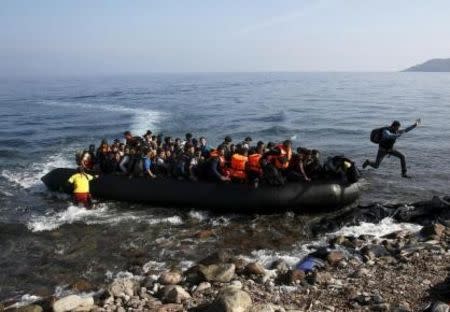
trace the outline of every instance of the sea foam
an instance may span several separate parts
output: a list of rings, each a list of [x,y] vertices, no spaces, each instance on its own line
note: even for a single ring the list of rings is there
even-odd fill
[[[73,102],[51,101],[43,101],[42,104],[51,106],[62,107],[67,107],[71,108],[75,106],[79,109],[90,111],[102,111],[122,113],[124,114],[131,115],[131,125],[129,130],[139,135],[143,133],[148,129],[156,129],[158,123],[162,121],[165,116],[165,114],[159,111],[143,108],[136,108],[113,104],[99,104],[95,103]]]

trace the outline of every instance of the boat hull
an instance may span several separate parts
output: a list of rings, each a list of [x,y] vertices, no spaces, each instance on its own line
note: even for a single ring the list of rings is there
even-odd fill
[[[180,181],[172,178],[163,178],[129,177],[121,175],[104,175],[90,182],[91,195],[96,198],[121,201],[147,203],[160,206],[184,206],[230,211],[278,211],[284,209],[300,211],[313,209],[318,210],[334,210],[352,203],[359,197],[360,190],[358,184],[345,185],[335,182],[295,183],[288,183],[282,187],[262,186],[255,189],[245,184]],[[65,168],[57,168],[45,175],[42,180],[50,190],[71,193],[72,187],[67,181],[77,170]]]

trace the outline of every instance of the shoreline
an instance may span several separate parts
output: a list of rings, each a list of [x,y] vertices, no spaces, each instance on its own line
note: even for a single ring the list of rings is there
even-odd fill
[[[307,262],[315,268],[310,272],[305,263],[301,270],[288,264],[281,258],[266,266],[258,262],[250,262],[248,258],[223,251],[210,255],[184,271],[173,269],[141,268],[142,274],[117,277],[112,283],[100,290],[86,281],[77,285],[78,295],[56,297],[52,296],[36,301],[30,305],[14,308],[14,302],[4,302],[2,307],[8,311],[96,311],[100,312],[115,311],[313,311],[424,311],[428,304],[441,304],[441,308],[448,308],[450,301],[450,278],[447,274],[450,267],[450,217],[450,207],[446,197],[440,204],[440,214],[431,208],[437,205],[436,198],[406,214],[404,207],[391,207],[402,218],[422,219],[416,223],[424,225],[420,231],[401,230],[378,237],[371,235],[338,235],[330,238],[320,246],[311,243],[311,256],[315,260]],[[359,217],[355,222],[362,222],[365,212],[361,209]],[[329,226],[325,221],[325,229]],[[374,206],[369,211],[374,212]],[[341,221],[347,218],[343,215]]]

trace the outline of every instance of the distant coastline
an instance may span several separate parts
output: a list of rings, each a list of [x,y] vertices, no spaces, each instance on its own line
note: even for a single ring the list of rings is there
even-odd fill
[[[446,59],[433,59],[429,60],[424,63],[413,66],[402,71],[405,72],[450,72],[450,58]]]

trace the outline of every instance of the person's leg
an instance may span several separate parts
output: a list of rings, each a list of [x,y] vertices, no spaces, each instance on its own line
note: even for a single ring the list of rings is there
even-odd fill
[[[407,172],[406,163],[406,159],[404,155],[400,152],[397,150],[393,149],[388,153],[391,155],[399,158],[401,163],[401,168],[403,177],[404,175],[405,177]]]
[[[383,149],[379,148],[378,151],[375,162],[368,160],[367,159],[363,165],[363,168],[370,166],[373,168],[378,169],[381,163],[384,158],[388,153]]]
[[[74,193],[73,196],[73,200],[76,205],[83,205],[85,208],[90,209],[91,205],[91,201],[90,194],[88,193]]]

